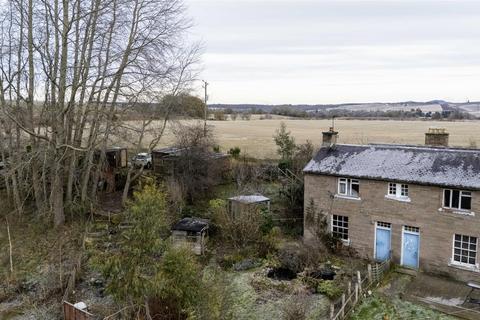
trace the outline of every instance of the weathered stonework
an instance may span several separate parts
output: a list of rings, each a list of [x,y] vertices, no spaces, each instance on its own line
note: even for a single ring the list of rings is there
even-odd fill
[[[358,252],[359,256],[370,259],[374,259],[375,235],[375,222],[381,221],[391,223],[391,246],[393,262],[400,264],[401,259],[402,231],[403,226],[412,226],[420,228],[419,270],[445,275],[464,281],[473,280],[480,281],[480,272],[462,269],[457,266],[451,266],[454,233],[465,235],[480,237],[480,191],[472,191],[472,198],[471,211],[476,214],[472,216],[450,212],[442,208],[443,189],[435,186],[409,184],[409,192],[410,202],[404,202],[392,199],[386,198],[388,181],[360,179],[360,200],[336,197],[338,177],[318,174],[305,174],[305,209],[313,198],[318,213],[326,216],[330,229],[331,215],[335,214],[349,217],[349,245]],[[313,226],[309,224],[309,220],[305,218],[304,239],[308,243],[314,240]],[[477,264],[480,259],[479,255],[480,249],[477,249]]]

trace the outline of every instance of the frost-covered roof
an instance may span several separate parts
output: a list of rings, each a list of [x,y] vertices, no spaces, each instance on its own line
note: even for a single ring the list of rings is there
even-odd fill
[[[322,147],[304,169],[304,173],[321,174],[394,181],[455,187],[470,189],[480,189],[480,149],[469,149],[397,145],[354,145],[338,144],[333,147]]]
[[[263,202],[270,201],[270,199],[262,195],[257,194],[255,195],[242,195],[234,197],[229,198],[229,200],[236,201],[243,203],[248,203],[246,204],[253,203],[259,203]]]

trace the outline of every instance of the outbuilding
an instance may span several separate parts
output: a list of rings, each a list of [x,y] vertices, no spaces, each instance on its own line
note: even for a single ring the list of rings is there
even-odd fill
[[[207,233],[209,226],[209,221],[206,219],[197,218],[193,217],[187,217],[178,221],[172,228],[172,240],[174,245],[186,245],[190,246],[193,252],[198,255],[202,255],[204,252],[206,243]]]
[[[152,151],[152,167],[154,172],[158,174],[174,177],[184,172],[186,167],[190,167],[193,163],[197,167],[199,172],[210,179],[215,179],[219,184],[229,172],[231,168],[230,163],[230,155],[216,152],[206,152],[193,148],[165,147],[167,148],[156,149]]]
[[[269,213],[271,201],[270,198],[264,196],[260,194],[254,194],[252,195],[241,195],[229,198],[228,201],[228,211],[232,216],[234,218],[240,216],[243,211],[247,210],[251,210],[259,208],[260,209],[266,209]]]

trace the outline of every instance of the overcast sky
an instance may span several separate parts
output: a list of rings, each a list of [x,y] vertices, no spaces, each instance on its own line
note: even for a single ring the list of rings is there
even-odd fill
[[[203,41],[205,47],[202,77],[210,82],[210,103],[266,103],[270,104],[291,103],[322,103],[392,101],[443,99],[453,101],[480,100],[480,1],[407,1],[336,1],[266,0],[262,1],[244,0],[185,0],[194,21],[193,36]]]

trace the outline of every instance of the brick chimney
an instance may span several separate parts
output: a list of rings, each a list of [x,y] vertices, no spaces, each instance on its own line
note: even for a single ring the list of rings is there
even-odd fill
[[[330,126],[329,131],[326,131],[322,132],[323,139],[322,142],[322,147],[331,147],[335,145],[337,143],[338,133],[336,130],[335,132],[333,127],[331,127]]]
[[[428,132],[426,133],[425,134],[425,145],[434,146],[441,146],[448,147],[449,133],[445,131],[447,130],[444,128],[429,128]]]

